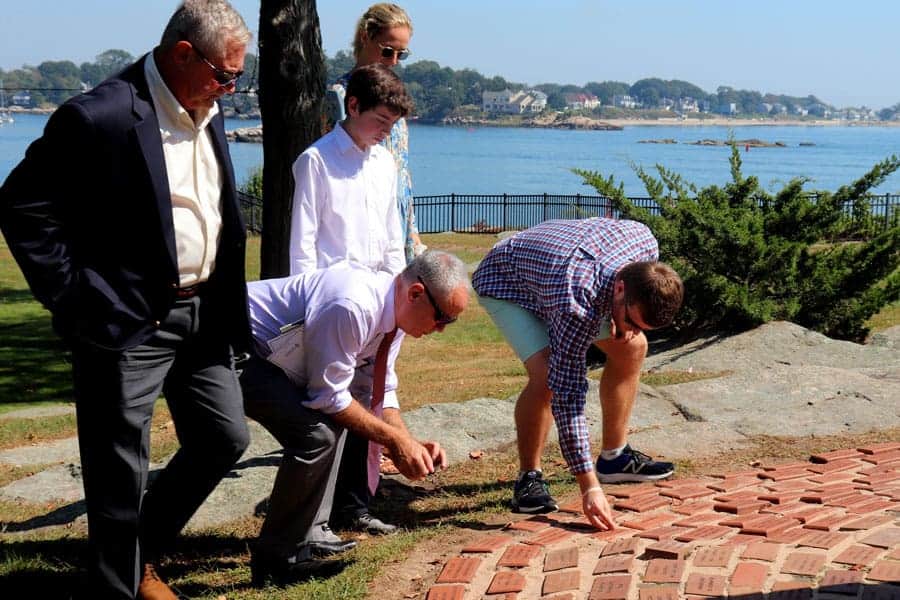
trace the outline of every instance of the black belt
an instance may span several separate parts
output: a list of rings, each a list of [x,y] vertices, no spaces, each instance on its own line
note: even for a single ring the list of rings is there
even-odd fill
[[[176,297],[179,299],[189,299],[201,294],[205,289],[206,285],[205,281],[191,286],[176,289]]]

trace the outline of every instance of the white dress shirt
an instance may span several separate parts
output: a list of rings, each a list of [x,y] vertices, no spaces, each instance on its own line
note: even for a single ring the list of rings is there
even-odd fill
[[[395,276],[383,271],[375,272],[360,265],[344,262],[327,269],[315,270],[288,277],[247,283],[252,336],[261,347],[279,334],[281,327],[303,320],[305,329],[304,363],[295,370],[305,374],[308,400],[304,403],[308,408],[331,414],[347,409],[353,397],[368,407],[373,381],[375,356],[384,335],[397,327],[394,306]],[[384,408],[399,408],[396,392],[398,382],[394,366],[403,338],[403,332],[398,330],[388,355],[384,402]]]
[[[218,112],[217,103],[208,111],[198,111],[196,122],[181,105],[163,81],[151,52],[145,60],[145,75],[159,124],[172,206],[180,287],[187,287],[207,280],[215,268],[215,259],[222,226],[221,207],[222,171],[215,154],[207,125]]]
[[[326,267],[341,261],[351,261],[374,270],[397,274],[406,266],[403,237],[396,200],[397,171],[394,159],[384,147],[378,144],[361,151],[339,123],[333,130],[318,140],[298,157],[292,168],[295,185],[290,232],[290,273],[295,274]]]

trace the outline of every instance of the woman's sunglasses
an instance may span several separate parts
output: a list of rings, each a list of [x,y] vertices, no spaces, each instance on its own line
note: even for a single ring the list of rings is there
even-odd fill
[[[411,52],[408,48],[397,50],[390,46],[379,44],[381,51],[381,57],[388,59],[392,59],[396,56],[397,61],[402,61],[408,58]]]

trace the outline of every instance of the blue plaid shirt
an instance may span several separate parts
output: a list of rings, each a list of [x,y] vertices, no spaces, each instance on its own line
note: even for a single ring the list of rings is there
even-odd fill
[[[658,243],[646,226],[634,221],[593,218],[581,220],[554,220],[545,222],[498,243],[486,256],[473,274],[473,286],[478,294],[512,302],[533,313],[547,323],[550,349],[548,384],[553,394],[551,404],[563,455],[573,473],[589,472],[593,467],[588,428],[584,413],[587,386],[585,353],[611,315],[615,277],[620,268],[632,262],[658,260]]]

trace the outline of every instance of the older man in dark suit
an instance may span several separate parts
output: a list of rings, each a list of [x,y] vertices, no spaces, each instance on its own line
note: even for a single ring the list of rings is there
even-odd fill
[[[239,14],[224,0],[188,0],[173,13],[158,47],[122,72],[61,106],[0,190],[0,227],[36,298],[51,311],[55,328],[71,349],[80,447],[89,525],[88,598],[171,599],[177,597],[156,575],[153,564],[161,549],[174,538],[246,448],[248,436],[233,358],[248,348],[249,331],[244,273],[245,235],[217,98],[233,91],[251,35]],[[147,492],[150,421],[159,392],[165,393],[181,447]]]

